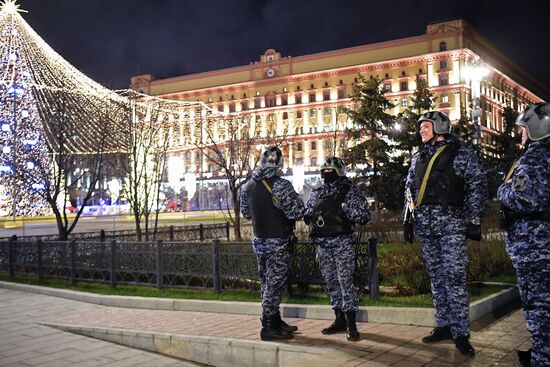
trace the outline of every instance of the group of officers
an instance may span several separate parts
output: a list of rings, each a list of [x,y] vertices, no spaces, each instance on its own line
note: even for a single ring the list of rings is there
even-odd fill
[[[355,224],[366,224],[371,216],[366,197],[346,176],[345,163],[338,157],[328,157],[319,168],[324,184],[313,191],[305,205],[289,181],[280,177],[284,159],[280,148],[271,147],[263,152],[259,166],[253,171],[251,180],[241,192],[241,213],[253,224],[253,248],[257,258],[262,299],[261,340],[283,340],[292,338],[297,327],[282,320],[279,308],[290,264],[290,248],[295,240],[293,233],[295,221],[303,219],[310,229],[310,242],[317,247],[320,268],[326,283],[336,320],[321,332],[325,334],[345,332],[348,340],[355,341],[361,339],[355,321],[359,302],[353,280],[355,265]],[[413,157],[405,184],[406,194],[403,238],[412,243],[415,233],[419,237],[423,259],[430,279],[435,311],[435,328],[421,340],[426,344],[452,339],[461,354],[474,357],[475,351],[469,341],[470,336],[468,291],[466,286],[468,255],[466,239],[481,241],[480,221],[487,202],[487,180],[474,149],[453,136],[451,122],[445,113],[430,111],[421,116],[417,122],[423,146]],[[502,221],[506,234],[506,248],[516,270],[521,300],[533,349],[517,352],[523,366],[550,366],[550,103],[540,103],[529,107],[518,116],[517,123],[521,130],[523,153],[513,165],[497,193],[502,209]]]

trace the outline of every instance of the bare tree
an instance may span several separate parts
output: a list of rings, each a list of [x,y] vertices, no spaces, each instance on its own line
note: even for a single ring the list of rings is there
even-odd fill
[[[58,91],[40,91],[35,93],[39,113],[43,126],[44,139],[37,144],[44,144],[43,149],[18,147],[19,154],[23,156],[27,163],[16,165],[16,172],[27,187],[32,189],[46,200],[55,216],[60,240],[66,240],[74,229],[84,209],[92,197],[99,181],[104,177],[104,170],[107,165],[108,149],[114,145],[112,138],[113,121],[119,118],[122,111],[112,104],[102,103],[95,98],[81,94]],[[70,193],[80,186],[84,186],[81,204],[74,217],[70,216],[66,207],[70,197]]]

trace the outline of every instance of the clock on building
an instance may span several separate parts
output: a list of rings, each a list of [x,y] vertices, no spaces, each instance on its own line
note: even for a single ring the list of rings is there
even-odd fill
[[[266,74],[268,77],[272,77],[275,76],[275,70],[273,68],[269,68],[266,73]]]

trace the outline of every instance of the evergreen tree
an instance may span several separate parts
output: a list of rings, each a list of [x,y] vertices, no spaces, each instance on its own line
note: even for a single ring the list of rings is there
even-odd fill
[[[360,74],[358,78],[357,90],[352,99],[352,108],[346,109],[347,114],[353,122],[353,128],[346,130],[347,137],[355,143],[353,147],[347,150],[344,155],[347,162],[351,164],[354,168],[361,167],[360,174],[366,182],[366,194],[374,199],[374,221],[380,220],[380,208],[383,204],[383,193],[394,190],[384,179],[388,165],[391,161],[391,154],[394,149],[390,143],[390,133],[395,121],[395,117],[385,111],[395,107],[384,95],[381,79],[376,78],[367,80]]]

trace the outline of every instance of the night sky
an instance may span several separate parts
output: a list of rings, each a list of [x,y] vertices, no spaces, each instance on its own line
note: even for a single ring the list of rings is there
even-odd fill
[[[162,78],[248,64],[259,59],[266,49],[273,48],[285,55],[296,56],[424,34],[428,23],[462,17],[506,55],[546,85],[550,87],[550,69],[547,56],[550,52],[549,13],[540,8],[544,2],[528,1],[422,1],[384,1],[240,0],[195,0],[19,0],[22,9],[29,10],[22,16],[55,50],[76,67],[97,81],[111,88],[127,88],[131,76],[151,73]]]

